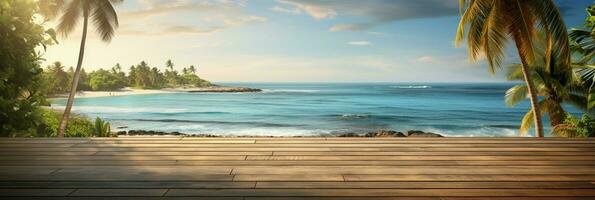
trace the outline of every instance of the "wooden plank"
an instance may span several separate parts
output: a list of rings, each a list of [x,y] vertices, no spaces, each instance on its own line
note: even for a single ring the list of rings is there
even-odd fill
[[[313,174],[315,175],[309,174],[242,174],[234,176],[233,181],[344,181],[343,176],[339,174]]]
[[[108,182],[102,181],[0,181],[0,188],[37,188],[60,189],[76,188],[99,189],[109,189],[111,188],[116,189],[120,188],[129,189],[148,189],[171,188],[203,188],[218,189],[241,188],[254,188],[257,182],[241,182],[211,181],[207,182],[203,181],[112,181]]]
[[[31,197],[32,196],[43,196],[47,197],[58,196],[66,196],[75,190],[76,189],[0,189],[0,196],[6,197],[23,196]]]
[[[595,156],[542,156],[538,155],[530,156],[456,156],[451,156],[247,156],[247,160],[523,160],[527,161],[552,160],[595,160]]]
[[[62,166],[144,166],[148,165],[153,166],[172,166],[177,165],[177,161],[173,160],[165,161],[142,161],[144,160],[136,161],[122,160],[118,161],[110,160],[70,160],[66,161],[62,160],[35,160],[31,161],[23,160],[18,161],[0,161],[0,166]]]
[[[168,156],[148,155],[141,156],[139,155],[121,155],[106,156],[102,155],[80,156],[47,156],[15,155],[13,156],[0,156],[0,160],[5,161],[18,161],[22,160],[26,161],[49,160],[111,160],[115,161],[130,160],[138,161],[143,160],[165,161],[170,160],[276,160],[280,161],[291,160],[325,160],[329,161],[340,160],[357,160],[361,161],[372,160],[376,161],[391,160],[395,160],[402,161],[409,160],[413,161],[417,160],[434,161],[513,161],[557,161],[561,160],[590,161],[595,161],[595,156],[543,156],[539,155],[527,156],[450,156],[427,156],[423,155],[417,156],[375,156],[371,155],[367,156],[271,156],[245,155],[233,156],[229,155],[207,156],[175,155]]]
[[[179,161],[172,160],[168,161],[132,161],[122,160],[118,161],[104,160],[44,160],[30,161],[22,160],[20,161],[0,161],[0,166],[45,166],[49,167],[54,166],[148,166],[226,166],[230,167],[237,166],[409,166],[413,167],[420,166],[507,166],[595,166],[595,161],[393,161],[317,161],[247,161],[243,160],[233,161],[226,160],[210,161],[201,161],[197,160],[191,161],[187,161],[183,160]]]
[[[122,151],[127,152],[131,151],[140,152],[146,152],[144,151],[154,152],[158,151],[163,152],[182,152],[213,151],[265,151],[269,152],[273,151],[278,152],[286,152],[291,151],[296,152],[304,152],[313,151],[317,152],[326,151],[346,151],[351,152],[355,151],[368,152],[449,152],[595,152],[595,148],[576,148],[570,147],[566,148],[548,147],[519,147],[483,148],[475,147],[477,148],[442,148],[428,147],[424,148],[418,147],[396,147],[398,148],[387,147],[315,147],[236,147],[232,145],[228,145],[227,147],[214,147],[210,148],[198,147],[68,147],[63,148],[57,147],[38,147],[0,148],[0,152],[10,152],[49,151],[56,151],[60,152],[67,151],[94,151]]]
[[[167,191],[167,189],[115,189],[111,188],[113,189],[78,189],[69,195],[70,196],[120,196],[124,197],[129,196],[163,196]]]
[[[59,170],[61,168],[51,167],[45,167],[41,168],[37,167],[26,167],[21,166],[17,167],[0,167],[0,180],[2,176],[15,175],[48,175],[55,172]]]
[[[393,156],[400,155],[418,155],[434,156],[439,155],[443,156],[460,155],[503,155],[526,156],[542,155],[555,156],[565,156],[574,155],[591,156],[595,156],[595,152],[591,151],[576,151],[554,152],[540,152],[524,151],[520,152],[516,151],[449,151],[434,151],[430,152],[424,151],[413,152],[391,151],[378,151],[374,152],[352,151],[318,151],[320,152],[312,151],[291,151],[287,152],[283,151],[272,152],[272,155],[313,155],[336,156],[343,156],[347,155],[362,156],[374,156],[389,155]]]
[[[595,175],[595,168],[590,166],[582,167],[569,166],[563,167],[538,166],[524,167],[498,166],[483,166],[479,167],[471,166],[458,166],[442,167],[420,166],[413,167],[393,166],[288,166],[280,168],[272,168],[268,166],[259,166],[247,167],[239,166],[233,168],[232,174],[259,174],[263,173],[270,174],[454,174],[540,174],[554,174]]]
[[[519,174],[511,175],[504,174],[492,175],[479,174],[471,175],[462,175],[464,174],[456,175],[370,175],[348,174],[344,175],[345,181],[529,181],[533,182],[538,181],[595,181],[595,175],[524,175],[517,175]]]
[[[400,182],[302,182],[269,182],[261,181],[256,184],[256,189],[272,189],[276,188],[301,189],[305,189],[310,188],[314,189],[318,188],[322,189],[345,188],[364,188],[387,189],[451,189],[493,189],[520,189],[524,188],[543,189],[549,188],[554,189],[564,189],[577,189],[581,188],[586,189],[595,189],[595,184],[588,182],[517,182],[464,182],[426,182],[420,181],[414,182],[410,181]]]
[[[181,155],[186,156],[192,156],[215,155],[221,156],[240,155],[273,155],[273,152],[261,151],[210,151],[188,152],[177,152],[173,151],[169,152],[150,152],[146,151],[140,152],[135,151],[129,152],[121,152],[108,151],[104,152],[98,152],[93,155],[102,156],[159,156],[177,156]],[[595,156],[595,151],[594,154]]]
[[[87,156],[96,154],[98,152],[90,151],[61,151],[63,152],[57,151],[48,151],[50,152],[44,151],[0,151],[0,157],[5,156]]]
[[[426,140],[396,140],[386,139],[364,140],[302,140],[298,139],[292,140],[260,140],[258,139],[254,142],[257,144],[267,144],[271,143],[278,144],[343,144],[426,144],[429,142]],[[434,144],[594,144],[595,141],[591,140],[524,140],[436,140],[431,142]]]
[[[15,175],[7,174],[0,179],[1,180],[107,180],[105,181],[114,180],[132,180],[160,180],[164,181],[171,180],[194,180],[198,181],[202,180],[207,181],[231,181],[234,176],[230,175],[231,168],[221,167],[163,167],[141,166],[102,167],[95,166],[93,167],[64,167],[48,175],[27,174],[21,175]]]
[[[496,197],[503,196],[590,196],[595,196],[595,190],[587,189],[224,189],[220,190],[198,189],[170,189],[165,196],[347,196],[351,197],[358,196],[407,196],[411,197],[418,196],[422,197],[435,196],[485,196],[487,195]]]
[[[244,200],[442,200],[441,197],[361,197],[363,196],[355,197],[314,197],[308,196],[310,197],[244,197]]]
[[[480,197],[400,197],[366,197],[362,196],[352,197],[313,197],[310,196],[306,197],[245,197],[244,200],[592,200],[592,197],[542,197]]]
[[[508,147],[570,147],[575,148],[579,147],[586,148],[595,148],[595,144],[544,144],[540,143],[532,144],[512,144],[508,143],[502,144],[436,144],[432,143],[418,144],[405,144],[401,143],[393,144],[363,144],[359,143],[341,144],[274,144],[233,144],[234,147],[251,147],[256,148],[277,147],[275,148],[284,147],[377,147],[410,147],[414,148],[433,147],[453,148],[457,147],[461,148],[489,147],[499,148]],[[94,148],[103,147],[170,147],[174,148],[181,147],[196,147],[225,148],[230,146],[230,144],[212,144],[206,143],[202,144],[189,144],[185,143],[179,144],[148,144],[144,143],[138,144],[100,144],[82,143],[80,144],[7,144],[1,145],[7,147],[45,147],[59,145],[58,147],[96,147]]]
[[[245,160],[247,157],[242,155],[240,156],[220,155],[216,156],[187,156],[183,155],[171,156],[160,156],[148,155],[142,156],[138,155],[124,156],[116,156],[118,155],[110,156],[97,155],[85,156],[24,156],[20,155],[18,156],[0,156],[0,160],[7,161],[15,161],[24,160],[28,161],[41,160],[108,160],[112,161],[129,160],[136,160],[134,161],[147,160],[163,161],[172,160]]]

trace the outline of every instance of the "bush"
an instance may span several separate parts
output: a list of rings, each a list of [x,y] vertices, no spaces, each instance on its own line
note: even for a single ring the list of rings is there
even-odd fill
[[[94,123],[86,117],[80,115],[72,114],[65,132],[65,137],[109,137],[111,133],[109,127],[109,123],[97,118]],[[62,113],[54,110],[48,109],[43,109],[43,123],[40,127],[38,131],[39,134],[34,136],[49,137],[53,137],[57,136],[58,129]],[[98,130],[97,128],[99,124],[100,125]]]
[[[583,114],[583,116],[579,119],[569,114],[567,114],[563,124],[558,125],[554,127],[553,132],[554,135],[565,137],[595,137],[595,119],[590,117],[588,114]]]

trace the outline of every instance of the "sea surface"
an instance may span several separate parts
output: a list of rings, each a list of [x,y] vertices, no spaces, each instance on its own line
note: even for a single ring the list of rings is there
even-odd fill
[[[429,131],[449,136],[518,136],[519,123],[529,107],[528,101],[513,107],[507,107],[504,102],[504,94],[514,83],[386,83],[244,83],[220,83],[224,85],[259,88],[265,91],[257,93],[174,93],[122,96],[87,98],[76,99],[73,111],[94,118],[98,116],[110,122],[113,130],[149,130],[198,134],[282,136],[305,136],[347,133],[351,132],[362,133],[383,129],[388,129],[400,131],[413,130]],[[59,108],[65,106],[65,99],[53,101],[53,106]],[[569,106],[571,112],[577,111]]]

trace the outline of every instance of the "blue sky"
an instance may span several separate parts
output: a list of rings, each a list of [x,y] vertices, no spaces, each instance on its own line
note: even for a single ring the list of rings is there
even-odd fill
[[[112,66],[118,62],[126,68],[143,60],[163,70],[164,61],[171,58],[179,69],[191,65],[199,66],[198,72],[201,77],[216,82],[436,82],[493,82],[504,81],[501,73],[495,76],[489,75],[485,62],[473,63],[468,62],[466,48],[454,48],[454,34],[459,20],[457,0],[329,0],[325,1],[299,0],[128,0],[115,8],[119,14],[120,26],[113,41],[109,44],[101,42],[94,33],[90,33],[83,67],[88,71]],[[60,61],[69,66],[75,65],[81,31],[76,31],[67,38],[60,39],[60,44],[50,47],[44,55],[48,62]],[[568,27],[576,27],[581,25],[586,15],[584,10],[593,0],[558,0]],[[505,63],[517,62],[513,50]]]

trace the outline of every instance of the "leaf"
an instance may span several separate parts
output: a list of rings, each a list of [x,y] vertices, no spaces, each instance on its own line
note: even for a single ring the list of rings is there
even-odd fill
[[[533,125],[534,118],[533,111],[532,109],[528,109],[530,110],[526,113],[521,122],[520,128],[519,130],[521,135],[524,136],[525,136],[528,131]]]
[[[506,92],[505,97],[505,101],[508,107],[509,106],[513,106],[524,100],[528,98],[528,90],[527,86],[523,84],[524,85],[518,85],[514,86],[508,90]]]

